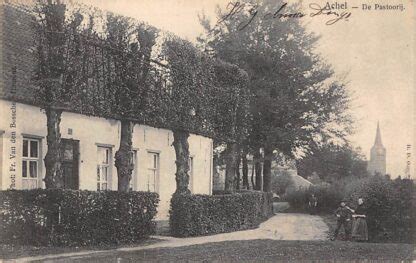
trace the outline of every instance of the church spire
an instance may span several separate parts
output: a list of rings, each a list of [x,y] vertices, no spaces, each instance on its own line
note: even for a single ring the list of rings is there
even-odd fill
[[[385,175],[386,173],[386,150],[382,143],[380,127],[379,122],[377,122],[377,128],[375,141],[374,145],[371,149],[370,155],[370,159],[368,163],[367,169],[370,174],[378,174]]]
[[[373,145],[377,146],[375,145],[379,146],[383,146],[381,138],[381,134],[379,124],[379,120],[377,123],[377,129],[376,133],[375,144]]]

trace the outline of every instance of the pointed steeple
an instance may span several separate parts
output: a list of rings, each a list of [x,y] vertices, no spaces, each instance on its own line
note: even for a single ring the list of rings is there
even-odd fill
[[[370,159],[368,163],[367,169],[370,174],[378,174],[385,175],[386,173],[386,150],[382,143],[380,127],[379,122],[377,122],[377,126],[375,142],[373,147],[371,149],[370,155]]]
[[[377,129],[376,133],[375,144],[373,145],[378,146],[383,146],[381,138],[381,134],[379,124],[379,120],[377,123]]]

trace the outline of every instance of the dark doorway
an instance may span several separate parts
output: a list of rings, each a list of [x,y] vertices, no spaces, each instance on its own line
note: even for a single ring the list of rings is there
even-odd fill
[[[63,173],[64,189],[72,189],[76,190],[79,189],[79,141],[71,139],[61,139],[61,144],[62,162],[61,166]]]

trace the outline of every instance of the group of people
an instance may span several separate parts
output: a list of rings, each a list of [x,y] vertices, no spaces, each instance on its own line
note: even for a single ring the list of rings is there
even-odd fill
[[[341,201],[340,206],[336,209],[335,214],[337,218],[337,226],[335,230],[334,235],[330,240],[335,240],[337,237],[342,226],[344,227],[345,235],[345,240],[364,241],[368,241],[368,231],[366,219],[366,212],[364,208],[364,200],[361,198],[359,198],[357,207],[355,209],[351,209],[347,204],[345,200]]]
[[[358,203],[355,209],[350,208],[347,204],[346,200],[341,200],[339,207],[335,210],[335,215],[337,219],[337,225],[333,237],[330,239],[334,241],[337,237],[341,228],[343,227],[345,232],[345,240],[364,241],[368,241],[368,231],[366,219],[366,212],[364,206],[364,202],[363,198],[359,198]],[[315,214],[317,210],[318,204],[318,200],[313,193],[308,200],[308,204],[309,210],[311,214]]]

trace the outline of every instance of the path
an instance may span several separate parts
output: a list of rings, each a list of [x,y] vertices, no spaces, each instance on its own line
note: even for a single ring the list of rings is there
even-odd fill
[[[229,233],[218,234],[209,236],[182,238],[165,237],[155,236],[157,238],[166,240],[167,242],[150,245],[150,247],[173,247],[193,245],[214,242],[241,240],[268,239],[279,240],[326,240],[328,228],[321,217],[303,214],[279,213],[260,225],[258,229],[240,231]]]
[[[317,216],[301,214],[279,213],[263,223],[257,229],[240,231],[199,237],[179,238],[160,236],[152,236],[155,238],[164,240],[155,244],[137,247],[126,247],[108,251],[86,251],[82,252],[68,253],[57,255],[40,256],[27,258],[22,258],[17,261],[41,260],[42,261],[60,258],[69,258],[74,259],[94,254],[114,252],[123,252],[144,250],[158,248],[170,248],[211,243],[228,241],[264,239],[281,240],[326,240],[328,228],[321,217]]]

